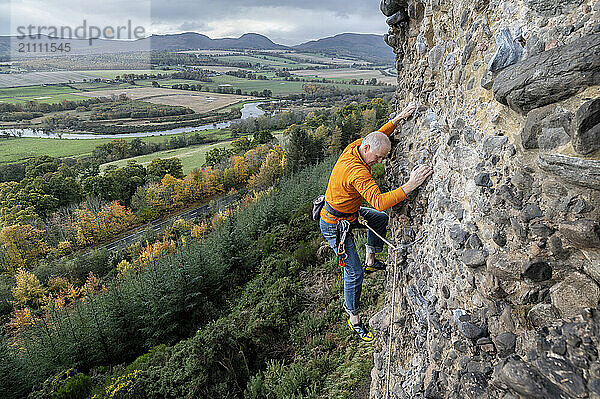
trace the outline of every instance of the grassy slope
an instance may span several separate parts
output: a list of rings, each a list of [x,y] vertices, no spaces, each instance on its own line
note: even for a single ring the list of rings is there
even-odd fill
[[[177,157],[182,161],[183,167],[183,173],[187,174],[193,170],[193,169],[202,167],[205,161],[206,153],[213,148],[227,148],[232,141],[228,140],[222,142],[192,146],[171,150],[167,150],[145,155],[111,162],[101,165],[101,171],[103,171],[110,165],[114,165],[117,167],[125,166],[129,161],[133,160],[143,165],[147,165],[153,160],[157,158],[168,158]],[[223,140],[231,136],[229,133],[223,135]],[[276,135],[277,139],[281,137],[281,135]]]
[[[120,160],[104,164],[101,165],[101,171],[103,171],[109,166],[113,165],[117,167],[124,167],[129,161],[133,160],[142,165],[147,165],[157,158],[170,158],[177,157],[182,161],[183,169],[183,173],[186,175],[194,169],[202,167],[205,161],[206,153],[213,148],[218,148],[229,147],[230,141],[186,147],[178,149],[162,151],[137,157]]]
[[[55,157],[76,157],[90,155],[95,147],[111,141],[113,139],[91,139],[79,140],[57,139],[33,138],[0,138],[0,164],[18,162],[36,156],[42,155],[47,155]],[[213,130],[200,131],[201,135],[218,135],[214,138],[223,139],[230,135],[230,131],[226,129],[222,130],[217,129]],[[183,134],[164,136],[155,136],[141,138],[145,142],[163,142],[172,137],[186,135],[191,133],[183,133]],[[135,138],[124,138],[125,140],[130,141]]]

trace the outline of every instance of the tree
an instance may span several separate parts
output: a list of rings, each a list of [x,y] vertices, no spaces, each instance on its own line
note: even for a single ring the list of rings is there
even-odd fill
[[[284,153],[280,146],[277,145],[272,149],[270,151],[262,165],[258,174],[251,176],[248,183],[249,188],[255,191],[259,191],[272,186],[284,173],[286,162],[286,158]]]
[[[225,148],[217,147],[218,148],[213,148],[206,153],[205,166],[215,166],[230,155],[231,151]]]
[[[130,204],[131,197],[135,192],[137,188],[145,183],[147,172],[143,165],[138,164],[131,159],[126,166],[118,169],[113,170],[107,173],[104,177],[109,181],[110,189],[108,197],[102,197],[106,200],[117,200],[125,204]]]
[[[216,194],[222,193],[224,191],[223,180],[222,172],[220,170],[211,168],[212,167],[207,167],[202,169],[201,173],[198,177],[201,183],[203,198],[208,198]]]
[[[26,307],[36,309],[40,307],[44,302],[46,291],[40,282],[34,274],[27,271],[20,267],[15,274],[16,283],[12,291],[13,296],[15,300],[15,305],[21,308]]]
[[[103,205],[99,211],[92,211],[91,207],[86,203],[82,208],[77,210],[76,215],[76,219],[77,243],[83,246],[93,244],[114,236],[127,229],[134,220],[134,216],[131,210],[119,204],[117,200]]]
[[[306,166],[317,162],[323,158],[323,150],[321,142],[309,135],[305,126],[293,125],[283,133],[289,135],[290,139],[287,151],[287,171],[294,174]]]
[[[252,141],[253,146],[255,146],[261,144],[269,143],[270,141],[274,139],[274,137],[269,130],[262,130],[253,134],[253,143]]]
[[[245,152],[252,148],[252,142],[245,136],[244,136],[237,139],[232,142],[231,146],[233,153],[237,154]]]
[[[174,157],[165,159],[157,158],[153,160],[147,168],[148,175],[156,178],[161,179],[167,174],[179,179],[183,178],[183,167],[180,159]]]
[[[21,225],[20,224],[4,227],[0,232],[0,243],[4,245],[9,264],[12,270],[19,268],[27,268],[36,265],[40,256],[46,253],[48,249],[44,239],[44,235],[45,231],[37,228],[31,225]]]
[[[170,197],[170,203],[172,208],[182,207],[185,203],[184,182],[183,180],[175,178],[169,174],[166,174],[161,181],[161,185],[165,188],[167,192]]]
[[[172,199],[166,187],[161,184],[157,183],[150,183],[146,188],[146,202],[151,208],[153,212],[151,212],[157,214],[159,213],[172,208]]]

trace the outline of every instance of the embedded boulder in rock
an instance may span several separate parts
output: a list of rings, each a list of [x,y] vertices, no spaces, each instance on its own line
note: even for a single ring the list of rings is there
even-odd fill
[[[541,282],[550,279],[552,276],[552,268],[548,262],[541,260],[527,261],[523,266],[523,276],[529,279],[534,282]]]
[[[536,367],[517,358],[508,358],[507,360],[499,364],[496,370],[498,379],[512,390],[526,398],[543,398],[566,399],[571,398],[567,394],[541,374]]]
[[[382,0],[380,4],[380,10],[385,16],[390,17],[402,9],[403,8],[408,6],[406,0]]]
[[[502,70],[495,79],[493,85],[493,92],[496,100],[518,112],[524,114],[533,109],[557,102],[573,95],[588,86],[600,84],[600,34],[591,34],[576,40],[569,44],[548,50]]]
[[[594,220],[586,219],[581,219],[574,221],[568,221],[560,223],[559,228],[560,233],[564,236],[569,243],[575,247],[580,248],[600,248],[600,224]]]
[[[570,112],[560,108],[555,105],[549,105],[544,107],[538,108],[531,111],[527,114],[521,133],[521,140],[522,144],[525,149],[534,149],[539,148],[546,129],[563,129],[566,134],[570,136],[571,122],[572,116]]]
[[[501,70],[517,62],[521,59],[523,51],[523,47],[517,42],[513,38],[508,28],[503,28],[496,38],[497,49],[488,66],[488,70],[493,73]]]
[[[600,149],[600,97],[583,104],[578,110],[574,119],[574,135],[572,140],[574,149],[580,154],[586,155]]]
[[[403,8],[397,12],[388,18],[387,18],[386,22],[389,26],[393,26],[406,21],[408,20],[408,16],[407,11]]]
[[[559,14],[568,9],[571,9],[581,4],[583,0],[526,0],[525,3],[526,6],[534,10],[538,13],[545,16],[553,16]]]
[[[519,280],[521,276],[521,267],[517,261],[511,260],[502,254],[494,254],[487,259],[487,272],[496,277],[503,280]]]
[[[530,309],[527,316],[532,325],[536,327],[541,327],[550,323],[560,317],[557,309],[551,304],[543,303],[539,303]]]
[[[572,317],[576,316],[585,308],[596,308],[600,299],[600,289],[594,280],[579,272],[574,272],[562,281],[552,287],[550,293],[553,306],[557,308],[563,318]]]
[[[564,145],[570,141],[570,137],[566,131],[562,126],[557,128],[548,128],[542,129],[542,133],[538,139],[539,148],[545,150],[549,150]]]
[[[585,187],[591,188],[596,190],[600,190],[600,161],[594,160],[589,160],[558,154],[540,154],[538,162],[541,169],[561,177],[570,183]]]

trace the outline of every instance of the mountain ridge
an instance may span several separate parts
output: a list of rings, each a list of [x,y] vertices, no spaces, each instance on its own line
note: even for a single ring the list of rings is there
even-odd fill
[[[121,51],[134,51],[147,49],[158,50],[223,50],[230,49],[271,50],[291,50],[323,53],[328,55],[347,56],[379,61],[393,62],[394,53],[384,42],[381,35],[353,33],[343,33],[305,42],[294,46],[287,46],[275,43],[269,37],[256,33],[246,33],[236,38],[219,38],[213,39],[206,35],[195,32],[184,32],[174,34],[154,35],[141,39],[132,41],[95,39],[96,46],[100,45],[109,50],[112,48]],[[77,48],[88,47],[88,39],[52,39],[42,34],[45,40],[53,41],[60,40],[64,42],[68,40],[78,44]],[[8,52],[10,47],[10,40],[16,36],[0,36],[0,52]]]

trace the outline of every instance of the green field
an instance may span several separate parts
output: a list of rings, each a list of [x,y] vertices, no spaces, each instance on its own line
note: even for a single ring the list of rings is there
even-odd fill
[[[213,148],[228,148],[232,140],[223,141],[223,142],[193,146],[177,149],[163,151],[141,156],[120,160],[104,164],[101,165],[101,173],[110,165],[114,165],[117,167],[123,167],[131,160],[135,160],[138,164],[147,165],[157,158],[171,158],[176,157],[181,160],[184,174],[187,174],[196,168],[201,168],[205,161],[206,153]],[[280,134],[275,134],[275,138],[279,139],[283,136]]]
[[[16,104],[24,104],[30,101],[35,101],[45,103],[53,103],[60,102],[64,100],[80,101],[86,98],[69,94],[75,91],[70,87],[54,85],[45,86],[41,85],[37,85],[35,86],[27,86],[12,88],[0,88],[0,102]]]
[[[19,162],[36,156],[45,155],[56,157],[77,157],[90,155],[95,148],[100,145],[111,141],[113,139],[61,139],[39,138],[0,138],[0,164]],[[215,140],[223,140],[230,137],[230,130],[226,129],[213,129],[199,132],[203,135],[209,136]],[[193,134],[194,133],[184,133],[176,135],[145,137],[141,139],[145,142],[162,142],[167,140],[171,137]],[[135,138],[124,138],[125,140],[130,141]]]
[[[143,70],[100,70],[80,71],[80,72],[96,76],[100,78],[112,79],[117,76],[121,76],[124,74],[134,74],[138,75],[145,74],[159,74],[157,73],[166,74],[171,74],[179,71],[174,70],[166,70],[154,69],[150,70],[147,69]]]
[[[78,90],[71,90],[71,92],[78,91],[87,91],[102,90],[104,89],[109,90],[122,89],[133,88],[137,86],[126,83],[114,84],[103,82],[79,82],[77,83],[72,83],[68,85]]]
[[[248,62],[254,64],[258,64],[270,66],[284,66],[289,67],[294,66],[299,63],[293,61],[282,58],[269,56],[265,56],[266,59],[262,58],[263,56],[232,55],[231,55],[226,56],[222,56],[218,57],[218,59],[229,62]]]
[[[170,88],[175,84],[186,84],[195,85],[199,84],[203,86],[207,85],[210,83],[195,80],[177,79],[161,79],[155,81],[160,84],[161,87]],[[130,87],[152,87],[153,80],[137,80],[136,85]]]
[[[247,62],[253,65],[261,65],[280,68],[293,68],[297,69],[306,68],[312,68],[321,64],[300,62],[274,56],[267,56],[231,55],[223,56],[216,57],[220,60],[233,63],[240,62]]]
[[[235,88],[239,88],[243,91],[249,92],[254,90],[261,91],[265,89],[268,89],[272,91],[274,95],[282,94],[299,93],[303,93],[303,85],[307,82],[299,82],[280,80],[252,80],[226,75],[221,75],[212,78],[214,82],[203,84],[206,86],[211,87],[211,90],[223,84],[229,84]],[[340,83],[330,84],[316,83],[320,85],[332,85],[340,89],[365,91],[370,89],[373,90],[381,90],[381,86],[355,85]]]
[[[193,169],[202,167],[205,161],[206,153],[213,148],[217,148],[228,147],[231,141],[219,142],[221,143],[206,144],[171,150],[168,150],[131,158],[115,161],[101,165],[101,173],[110,165],[116,166],[117,168],[125,166],[129,161],[134,160],[138,163],[143,165],[147,165],[157,158],[168,158],[177,157],[182,161],[184,174],[189,174]]]

